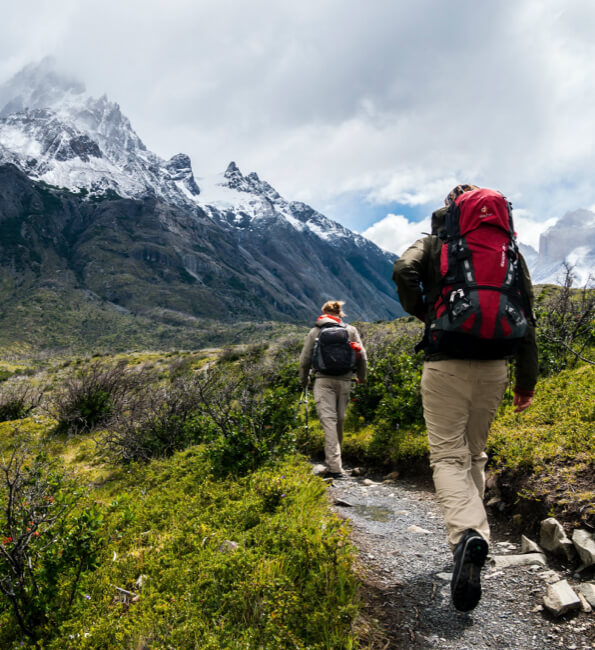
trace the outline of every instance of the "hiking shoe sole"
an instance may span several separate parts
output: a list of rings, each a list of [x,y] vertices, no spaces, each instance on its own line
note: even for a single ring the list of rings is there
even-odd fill
[[[459,556],[456,561],[451,584],[451,593],[453,604],[457,610],[465,612],[472,610],[479,602],[481,598],[481,583],[480,578],[481,570],[485,563],[488,551],[488,543],[478,534],[467,535],[459,542],[464,546],[454,554]]]

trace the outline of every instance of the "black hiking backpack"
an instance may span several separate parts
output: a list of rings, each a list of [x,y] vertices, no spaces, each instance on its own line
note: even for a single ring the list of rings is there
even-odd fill
[[[342,324],[329,324],[321,325],[319,335],[314,345],[312,360],[312,365],[315,370],[323,374],[336,376],[345,374],[356,369],[356,352],[351,344],[346,326]]]

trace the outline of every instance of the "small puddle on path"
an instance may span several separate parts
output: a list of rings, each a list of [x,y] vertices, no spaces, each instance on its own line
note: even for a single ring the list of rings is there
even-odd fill
[[[367,519],[378,522],[384,522],[388,521],[393,513],[391,509],[383,506],[369,505],[354,505],[352,509],[356,513]]]

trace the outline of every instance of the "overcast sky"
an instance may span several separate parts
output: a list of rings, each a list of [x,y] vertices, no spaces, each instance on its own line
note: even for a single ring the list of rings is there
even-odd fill
[[[595,113],[595,2],[588,0],[308,0],[289,2],[284,0],[29,0],[4,6],[0,34],[0,83],[27,64],[49,55],[85,82],[89,92],[117,101],[148,148],[165,158],[182,151],[191,156],[196,177],[223,170],[234,159],[244,173],[255,171],[291,200],[303,200],[330,217],[398,252],[427,228],[425,219],[455,183],[468,182],[502,190],[515,204],[520,240],[536,246],[540,230],[567,211],[595,205],[594,117]]]

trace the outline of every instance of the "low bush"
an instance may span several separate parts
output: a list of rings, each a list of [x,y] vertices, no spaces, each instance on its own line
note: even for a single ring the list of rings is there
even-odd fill
[[[75,601],[83,574],[95,567],[102,540],[97,535],[102,525],[102,518],[98,507],[94,505],[82,506],[83,492],[60,472],[57,460],[52,460],[42,453],[33,453],[24,445],[17,442],[9,459],[0,463],[0,491],[5,505],[0,515],[0,591],[4,601],[0,609],[5,624],[3,634],[11,630],[16,635],[15,624],[20,632],[34,642],[43,637],[69,615]],[[13,613],[8,620],[2,614]]]
[[[280,456],[295,449],[295,441],[291,432],[295,393],[278,380],[275,368],[245,362],[238,365],[221,364],[176,377],[164,386],[139,396],[127,409],[123,409],[101,439],[112,456],[124,461],[141,460],[167,456],[188,446],[202,442],[208,444],[215,468],[222,473],[230,472],[243,473],[256,468],[273,456]]]
[[[124,362],[99,361],[93,360],[61,381],[59,386],[53,390],[46,410],[57,422],[57,431],[63,433],[79,433],[93,430],[104,425],[124,408],[133,395],[137,394],[148,382],[142,370],[130,370]]]
[[[41,398],[41,393],[27,381],[19,380],[10,380],[0,385],[0,421],[8,421],[21,419],[26,417],[40,404]]]
[[[595,290],[592,282],[581,289],[573,289],[574,275],[571,266],[566,264],[564,282],[561,287],[548,287],[541,291],[536,301],[537,331],[540,375],[547,376],[554,374],[566,368],[574,368],[583,361],[595,365],[593,350],[595,346]]]

